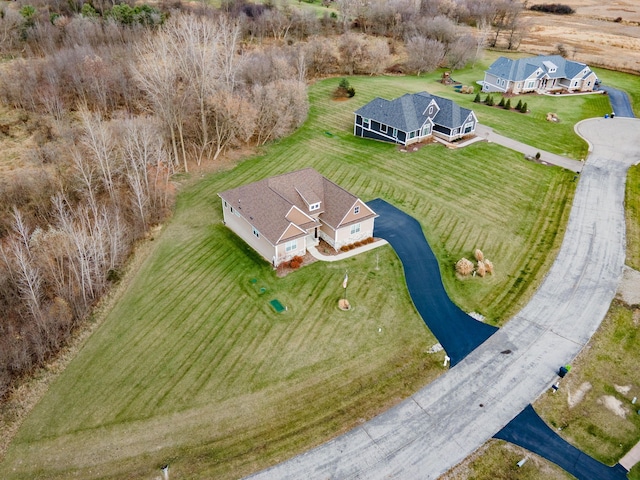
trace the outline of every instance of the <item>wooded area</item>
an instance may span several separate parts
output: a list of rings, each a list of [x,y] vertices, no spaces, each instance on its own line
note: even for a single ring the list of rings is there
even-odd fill
[[[151,5],[97,0],[93,2],[21,1],[0,3],[0,103],[15,115],[11,121],[0,118],[0,141],[25,132],[29,140],[13,168],[0,179],[0,398],[8,393],[13,381],[57,353],[113,282],[117,282],[134,244],[170,214],[173,204],[173,174],[216,161],[227,150],[246,145],[261,145],[289,134],[305,120],[308,110],[306,83],[317,77],[336,75],[427,72],[444,65],[456,70],[475,58],[485,45],[503,44],[516,49],[523,28],[518,21],[523,5],[515,0],[458,1],[444,0],[379,0],[367,3],[354,0],[327,1],[325,15],[272,2],[223,1],[220,9],[177,1]]]

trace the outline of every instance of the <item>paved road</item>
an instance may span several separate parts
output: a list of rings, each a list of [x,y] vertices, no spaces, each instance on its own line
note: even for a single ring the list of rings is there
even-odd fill
[[[624,188],[628,166],[640,161],[640,120],[617,117],[613,119],[592,119],[577,125],[577,131],[591,142],[593,151],[582,171],[564,240],[556,261],[539,289],[524,309],[456,366],[408,399],[383,414],[319,447],[250,477],[254,479],[413,479],[434,479],[464,459],[500,430],[548,388],[554,379],[558,366],[571,361],[584,346],[604,318],[622,275],[625,255]]]
[[[426,324],[442,346],[454,366],[497,331],[496,327],[475,320],[451,301],[443,285],[437,260],[424,236],[421,226],[417,220],[381,199],[376,199],[367,203],[380,216],[375,220],[374,235],[383,238],[389,242],[402,262],[408,290],[416,309]]]
[[[611,102],[612,109],[616,117],[623,117],[634,118],[634,115],[629,98],[627,93],[621,90],[616,89],[612,87],[602,86],[602,89],[606,91],[609,96],[610,104]]]
[[[537,153],[541,153],[540,160],[550,164],[559,166],[575,172],[580,172],[583,167],[583,162],[565,157],[542,150],[536,148],[504,136],[494,132],[492,128],[482,124],[478,124],[476,130],[476,136],[485,138],[490,142],[496,143],[505,147],[522,153],[528,156],[535,157]]]

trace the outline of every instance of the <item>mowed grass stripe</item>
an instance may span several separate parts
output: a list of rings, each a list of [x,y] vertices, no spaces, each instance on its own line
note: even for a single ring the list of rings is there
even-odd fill
[[[315,263],[278,279],[267,263],[222,225],[219,191],[310,165],[366,201],[380,196],[417,218],[438,259],[446,289],[463,310],[483,312],[492,323],[501,324],[534,289],[553,259],[546,253],[557,246],[575,186],[569,173],[523,161],[520,155],[493,144],[481,143],[453,151],[435,144],[410,153],[401,153],[395,146],[355,138],[352,134],[353,111],[377,95],[390,99],[409,91],[429,90],[468,103],[470,96],[456,96],[436,83],[437,76],[353,78],[358,95],[347,102],[332,102],[330,94],[338,79],[321,81],[309,88],[312,107],[309,119],[294,135],[261,149],[260,154],[238,164],[235,168],[211,174],[180,193],[174,217],[155,240],[156,249],[117,306],[25,422],[7,456],[5,472],[16,470],[15,478],[34,478],[28,465],[46,465],[37,454],[41,445],[56,451],[60,470],[36,473],[46,478],[106,478],[145,477],[169,460],[174,474],[186,478],[236,478],[321,442],[407,396],[443,371],[441,357],[424,353],[436,342],[417,314],[407,292],[400,262],[388,245],[337,264]],[[470,256],[477,246],[496,264],[495,276],[459,281],[452,266],[460,256]],[[131,441],[141,449],[124,456],[75,467],[73,445],[81,445],[87,459],[101,457],[101,439],[107,434],[114,445]],[[341,313],[336,307],[342,278],[347,267],[350,275],[349,297],[354,309]],[[548,136],[550,125],[531,114],[526,127]],[[562,111],[569,123],[580,118],[584,103],[576,102]],[[164,448],[147,448],[141,438],[173,438]],[[266,302],[278,297],[290,310],[277,316]],[[506,112],[483,113],[496,124],[518,117]],[[171,424],[176,418],[198,418],[198,424]],[[581,141],[566,142],[575,157]],[[257,294],[263,284],[267,294]]]

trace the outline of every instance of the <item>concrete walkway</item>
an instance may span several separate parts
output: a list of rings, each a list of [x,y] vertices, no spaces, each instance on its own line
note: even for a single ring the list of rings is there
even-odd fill
[[[381,239],[377,239],[374,242],[351,250],[333,255],[326,255],[319,252],[316,246],[308,246],[307,249],[310,254],[315,258],[322,261],[333,262],[338,261],[363,253],[388,244],[387,240]]]
[[[623,466],[629,472],[633,466],[640,462],[640,443],[637,443],[621,460],[620,458],[619,464]]]
[[[507,148],[523,153],[525,155],[533,157],[539,152],[541,156],[539,161],[554,165],[559,166],[577,173],[582,170],[584,163],[580,161],[571,159],[542,150],[536,148],[520,142],[501,135],[494,132],[492,128],[482,124],[478,124],[476,128],[476,136],[483,138],[490,142],[496,143]]]
[[[499,431],[548,388],[555,378],[558,366],[570,362],[588,342],[607,312],[621,278],[625,259],[624,190],[628,166],[640,161],[640,121],[626,118],[588,120],[577,125],[577,131],[591,142],[592,152],[581,174],[564,240],[557,259],[537,292],[523,310],[455,367],[403,402],[368,422],[314,449],[251,477],[255,479],[368,479],[411,478],[434,479],[463,460]]]

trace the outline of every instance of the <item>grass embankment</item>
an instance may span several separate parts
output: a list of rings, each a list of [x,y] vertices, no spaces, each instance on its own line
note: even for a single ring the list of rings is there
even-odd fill
[[[338,80],[320,82],[309,89],[312,106],[308,122],[294,135],[265,149],[263,155],[245,161],[232,170],[210,175],[180,195],[175,216],[156,241],[156,249],[138,273],[127,292],[25,422],[11,446],[1,469],[13,478],[148,478],[162,463],[171,463],[172,475],[193,478],[235,478],[284,459],[343,432],[410,394],[442,372],[441,357],[425,353],[435,341],[411,306],[397,258],[389,246],[336,264],[314,263],[280,280],[265,262],[222,225],[218,191],[309,165],[365,200],[381,196],[419,219],[440,261],[445,283],[453,299],[466,310],[478,310],[498,325],[521,306],[545,273],[558,246],[574,189],[573,173],[524,161],[520,155],[493,144],[480,143],[457,151],[434,145],[409,154],[389,145],[352,137],[352,112],[376,95],[392,98],[408,91],[432,90],[434,76],[427,78],[353,78],[357,96],[343,103],[329,100]],[[458,281],[453,276],[453,264],[461,255],[469,256],[480,247],[496,266],[496,276]],[[342,275],[349,268],[351,313],[336,309]],[[266,302],[276,297],[289,307],[285,314],[275,315]],[[381,270],[375,269],[377,254]]]
[[[463,479],[484,480],[568,480],[576,478],[556,465],[523,448],[501,440],[491,439],[473,454],[463,463],[455,467],[438,479],[441,480],[459,480]],[[517,463],[526,458],[525,462],[520,468]]]

